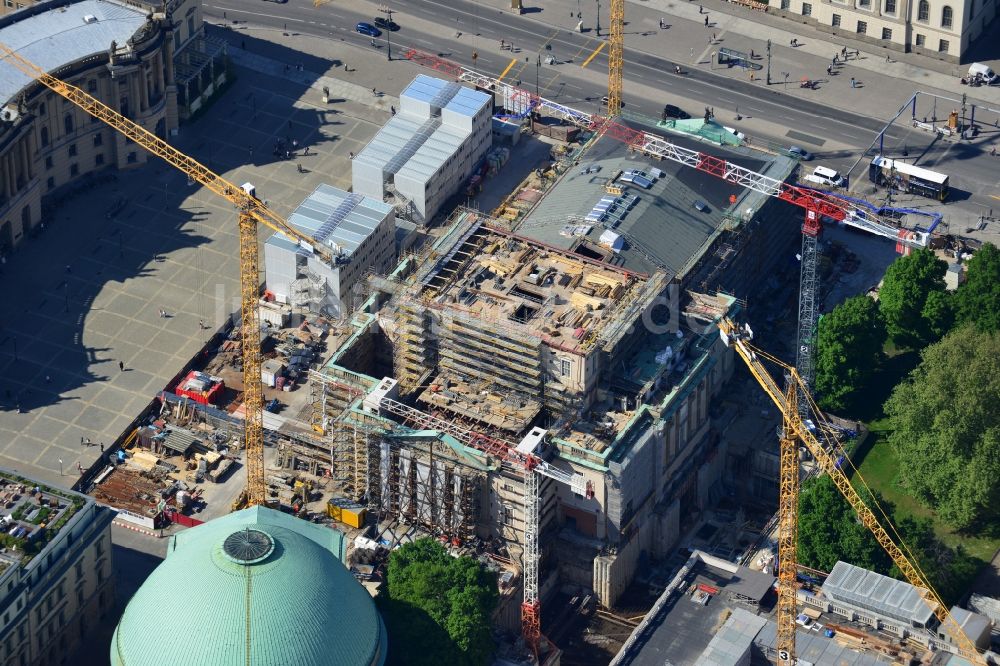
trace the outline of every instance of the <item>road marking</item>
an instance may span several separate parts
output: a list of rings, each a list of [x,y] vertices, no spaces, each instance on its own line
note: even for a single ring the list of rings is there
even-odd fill
[[[606,40],[601,42],[601,43],[581,65],[581,68],[585,68],[605,47],[607,44]]]
[[[991,198],[995,199],[1000,200],[1000,196],[994,195],[990,195]]]
[[[497,80],[500,81],[503,79],[518,60],[517,58],[512,58],[510,62],[503,72],[499,75]]]

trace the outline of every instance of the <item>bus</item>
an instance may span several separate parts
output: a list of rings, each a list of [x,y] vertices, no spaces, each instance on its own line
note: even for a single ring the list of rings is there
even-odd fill
[[[869,170],[869,179],[878,185],[887,185],[891,180],[894,184],[895,188],[941,201],[945,201],[949,191],[949,176],[879,155],[872,159]]]

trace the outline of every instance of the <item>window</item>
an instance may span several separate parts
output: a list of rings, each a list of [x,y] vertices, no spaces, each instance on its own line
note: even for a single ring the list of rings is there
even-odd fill
[[[49,133],[47,127],[41,127],[40,132],[40,139],[42,147],[48,146],[49,142]]]
[[[74,157],[77,156],[77,147],[75,143],[74,144],[70,144],[68,148],[68,152],[70,157]]]
[[[837,14],[833,14],[832,19],[832,26],[835,27],[840,27],[841,25],[841,15]]]
[[[861,8],[866,9],[870,9],[871,4],[871,0],[858,0],[858,7]]]
[[[882,31],[882,39],[885,40],[891,40],[892,38],[892,30],[888,28],[883,28]]]
[[[100,166],[104,164],[104,157],[103,153],[100,153],[95,156],[95,166]]]
[[[70,167],[70,175],[73,176],[77,176],[79,172],[79,168],[77,163],[73,163]]]
[[[38,106],[38,115],[43,117],[46,113],[46,107],[45,103],[40,103]]]
[[[47,170],[52,169],[53,165],[53,161],[52,156],[47,156],[45,159],[45,167]]]
[[[941,26],[945,28],[951,28],[953,24],[953,9],[949,6],[945,6],[942,10]]]
[[[188,33],[188,37],[190,38],[194,36],[195,32],[195,28],[194,17],[187,17]]]
[[[918,14],[917,21],[928,22],[929,20],[929,4],[928,0],[920,0],[918,7]]]
[[[858,34],[866,34],[867,30],[867,23],[864,21],[858,21],[857,24],[857,30],[856,30]]]
[[[885,8],[884,12],[890,14],[896,14],[896,0],[885,0]]]
[[[812,6],[810,3],[803,3],[802,8],[802,16],[811,16]]]
[[[942,53],[948,53],[950,45],[948,40],[940,39],[939,44],[938,51]]]
[[[94,135],[93,142],[93,147],[100,147],[103,143],[103,134],[99,132]]]
[[[925,35],[921,34],[916,34],[915,39],[915,43],[917,47],[925,47]]]
[[[96,93],[98,87],[96,79],[89,79],[87,84],[88,92],[92,94]]]
[[[72,113],[67,113],[64,118],[64,122],[65,130],[66,134],[71,134],[74,130],[74,125]]]
[[[561,372],[562,376],[566,376],[570,375],[571,371],[571,361],[567,359],[561,359]]]
[[[179,51],[181,46],[181,36],[179,31],[174,32],[174,47],[175,53]]]
[[[781,0],[780,6],[781,10],[788,10],[790,7],[790,0]]]
[[[119,111],[122,116],[129,117],[129,101],[127,96],[121,96],[120,98]]]
[[[13,8],[14,5],[13,0],[4,0],[4,5],[9,8]]]
[[[127,154],[127,163],[131,164],[135,164],[137,161],[137,156],[135,151],[132,151]]]

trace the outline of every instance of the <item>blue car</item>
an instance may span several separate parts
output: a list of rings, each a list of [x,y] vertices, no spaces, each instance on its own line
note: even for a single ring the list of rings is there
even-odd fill
[[[361,34],[375,38],[381,36],[382,32],[372,24],[365,22],[359,22],[356,26],[356,31]]]

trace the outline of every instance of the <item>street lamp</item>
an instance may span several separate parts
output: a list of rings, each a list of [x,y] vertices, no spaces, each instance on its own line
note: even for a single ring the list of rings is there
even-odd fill
[[[596,0],[597,8],[597,12],[595,21],[596,25],[595,31],[599,38],[601,29],[600,26],[600,0]]]
[[[393,10],[387,5],[383,5],[379,7],[379,12],[387,14],[388,23],[386,27],[387,60],[391,62],[392,61],[391,50],[391,41],[390,39]]]
[[[783,72],[781,73],[784,78],[784,85],[786,92],[787,90],[787,85],[788,79],[790,74],[787,72]]]
[[[541,62],[540,54],[537,54],[536,67],[536,83],[535,87],[536,91],[536,99],[539,95],[539,73]]]
[[[63,468],[63,461],[64,460],[60,459],[57,461],[59,462],[60,470],[60,476],[62,476],[64,475]]]

